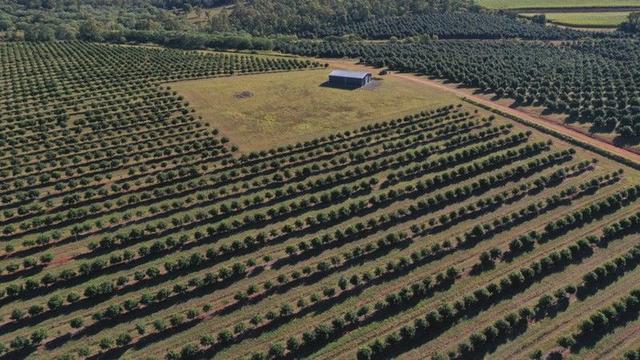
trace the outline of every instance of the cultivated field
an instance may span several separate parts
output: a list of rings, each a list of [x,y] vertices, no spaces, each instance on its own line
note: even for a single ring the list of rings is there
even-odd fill
[[[640,1],[636,0],[477,0],[477,4],[488,8],[499,9],[513,9],[536,8],[559,8],[594,7],[615,7],[636,6],[640,6]]]
[[[331,69],[246,76],[185,81],[169,84],[172,89],[184,96],[203,121],[219,129],[244,151],[266,150],[286,144],[309,140],[341,131],[419,111],[425,108],[455,102],[457,97],[419,85],[407,84],[396,79],[385,79],[376,81],[365,89],[347,90],[327,87],[325,83]]]
[[[588,27],[616,27],[628,19],[629,12],[578,12],[574,13],[568,12],[562,12],[558,13],[548,12],[550,13],[545,13],[547,20],[555,23],[569,26]],[[532,16],[535,14],[527,14]]]
[[[76,43],[0,45],[1,122],[0,143],[1,211],[0,336],[3,358],[176,359],[217,358],[423,358],[438,352],[454,358],[524,358],[535,350],[573,352],[581,356],[616,358],[640,345],[629,337],[637,328],[640,251],[638,247],[640,174],[633,169],[450,97],[416,89],[412,98],[367,109],[361,96],[402,96],[401,87],[388,78],[376,89],[347,92],[317,86],[327,73],[311,61]],[[288,107],[293,111],[272,121],[274,127],[299,137],[242,138],[253,131],[271,131],[255,120]],[[585,342],[586,318],[606,307],[591,323],[609,319]],[[221,99],[235,103],[243,113],[235,129]],[[354,107],[317,116],[321,103]],[[301,71],[227,77],[230,73]],[[292,104],[269,107],[275,96]],[[345,121],[334,129],[320,121]],[[262,151],[251,151],[252,144],[262,141]],[[309,128],[291,126],[304,120]],[[205,78],[186,84],[173,82]],[[246,90],[253,95],[233,97]]]
[[[640,7],[640,0],[612,0],[608,1],[588,0],[571,0],[567,1],[553,0],[518,0],[514,1],[502,0],[479,0],[477,4],[493,9],[516,9],[526,16],[532,16],[538,13],[544,13],[548,21],[555,24],[572,27],[615,28],[623,22],[627,20],[630,11],[637,11]]]

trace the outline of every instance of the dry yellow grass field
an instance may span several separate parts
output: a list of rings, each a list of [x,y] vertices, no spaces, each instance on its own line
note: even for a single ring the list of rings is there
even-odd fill
[[[178,91],[207,123],[221,130],[243,151],[261,150],[306,140],[352,128],[368,123],[387,120],[427,108],[459,101],[456,96],[427,87],[393,78],[385,78],[373,87],[354,90],[345,90],[321,86],[327,79],[331,68],[319,70],[239,76],[179,82],[170,84],[172,89]]]

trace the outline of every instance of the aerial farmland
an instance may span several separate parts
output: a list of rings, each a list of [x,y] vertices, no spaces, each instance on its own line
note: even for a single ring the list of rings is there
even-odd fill
[[[367,7],[367,16],[344,0],[345,14],[318,2],[144,1],[129,3],[11,2],[0,9],[0,359],[359,359],[640,359],[640,66],[640,49],[631,8],[620,28],[604,32],[572,29],[503,12],[498,2],[386,2]],[[632,0],[614,6],[635,7]]]

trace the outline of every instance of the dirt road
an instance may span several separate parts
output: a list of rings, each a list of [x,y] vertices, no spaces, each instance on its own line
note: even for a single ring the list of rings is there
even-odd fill
[[[570,126],[542,116],[536,116],[521,110],[499,104],[495,102],[474,94],[470,91],[458,88],[454,85],[446,85],[426,77],[410,74],[389,72],[386,76],[390,76],[408,81],[419,83],[453,93],[461,97],[465,97],[474,101],[498,110],[515,116],[527,121],[539,124],[547,128],[572,137],[586,143],[596,146],[609,152],[623,157],[640,164],[640,150],[622,148],[614,145],[607,139],[583,132]],[[352,60],[336,59],[322,59],[322,62],[326,62],[337,68],[366,71],[372,71],[372,68],[364,65],[355,64]]]

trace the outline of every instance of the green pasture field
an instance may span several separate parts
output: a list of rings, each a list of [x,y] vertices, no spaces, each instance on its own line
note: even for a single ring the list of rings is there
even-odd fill
[[[477,0],[477,4],[488,8],[497,9],[535,8],[560,8],[583,7],[610,7],[633,6],[640,6],[640,1],[636,0]]]
[[[573,13],[569,12],[560,12],[556,13],[550,12],[549,13],[545,13],[547,20],[558,24],[572,26],[582,26],[589,27],[587,26],[604,27],[614,27],[619,25],[628,19],[629,12],[577,12]],[[536,14],[526,14],[526,16],[532,16]]]

